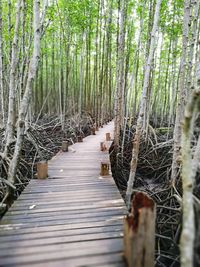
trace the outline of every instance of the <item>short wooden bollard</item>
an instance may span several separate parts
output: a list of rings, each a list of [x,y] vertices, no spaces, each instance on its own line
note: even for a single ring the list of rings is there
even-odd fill
[[[64,152],[68,152],[68,141],[62,141],[61,151],[62,150]]]
[[[95,129],[97,131],[99,131],[99,127],[97,125]]]
[[[105,162],[101,162],[101,168],[100,175],[103,176],[108,176],[109,174],[109,163]]]
[[[83,137],[82,136],[78,136],[77,138],[77,142],[83,142]]]
[[[95,128],[93,126],[91,129],[91,135],[95,135]]]
[[[155,238],[155,226],[156,210],[156,206],[153,200],[146,194],[142,192],[138,192],[135,196],[132,203],[132,209],[131,214],[126,217],[124,221],[124,255],[129,267],[154,267]]]
[[[106,151],[107,150],[106,146],[104,142],[100,142],[100,151]]]
[[[37,178],[40,179],[44,179],[48,177],[48,162],[46,161],[40,161],[42,162],[38,162],[37,165]]]
[[[111,138],[110,133],[106,133],[106,141],[111,141]]]

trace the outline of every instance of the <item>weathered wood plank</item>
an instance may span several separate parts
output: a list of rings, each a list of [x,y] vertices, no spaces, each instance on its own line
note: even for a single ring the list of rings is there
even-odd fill
[[[87,242],[88,241],[83,242],[79,242],[77,247],[77,243],[65,244],[61,244],[50,246],[30,247],[30,251],[27,247],[26,253],[20,249],[22,253],[17,255],[18,248],[12,250],[8,250],[9,256],[1,257],[1,266],[7,266],[11,265],[15,266],[15,264],[24,264],[39,263],[47,261],[53,261],[59,259],[64,259],[77,258],[82,256],[87,257],[87,262],[90,263],[90,257],[96,255],[101,255],[102,258],[106,255],[114,253],[120,253],[122,249],[122,243],[119,238],[118,242],[114,239],[107,243],[105,239],[101,244],[99,241]],[[35,247],[35,253],[33,251]]]
[[[93,212],[99,210],[111,210],[124,209],[124,207],[123,203],[116,203],[112,202],[108,203],[105,202],[101,203],[95,202],[88,205],[83,205],[85,206],[77,205],[78,206],[69,205],[61,207],[59,206],[53,208],[53,207],[48,208],[48,207],[43,208],[43,209],[36,207],[32,209],[28,209],[24,211],[11,211],[7,212],[7,217],[10,216],[24,215],[29,216],[38,214],[39,216],[43,216],[43,213],[51,215],[56,215],[62,213],[71,211],[70,214],[72,214],[72,211],[77,211],[78,213],[89,212]]]
[[[102,266],[106,267],[107,266],[111,267],[112,266],[116,267],[120,267],[124,266],[123,258],[121,254],[119,253],[115,253],[117,254],[111,253],[113,254],[105,255],[100,255],[90,256],[88,261],[88,257],[74,258],[60,260],[56,260],[52,262],[45,262],[46,266],[51,267],[55,267],[72,266],[76,267],[77,266],[85,266],[89,267],[94,266]],[[41,264],[32,264],[31,267],[44,267],[44,263],[39,263]]]
[[[98,212],[91,212],[83,213],[84,214],[78,213],[65,214],[56,215],[55,218],[53,216],[37,217],[33,218],[29,217],[23,218],[15,218],[15,216],[11,217],[5,217],[2,221],[2,223],[9,223],[13,222],[18,223],[29,223],[27,224],[40,223],[49,221],[62,220],[70,220],[72,221],[84,219],[88,219],[89,214],[90,216],[90,218],[96,218],[100,217],[105,219],[109,219],[109,217],[116,216],[125,215],[125,211],[124,213],[122,209],[118,210],[104,211],[99,210]]]
[[[37,233],[41,234],[41,233],[58,231],[65,230],[72,230],[99,227],[110,226],[115,226],[122,225],[122,221],[120,218],[117,220],[112,220],[92,222],[78,223],[58,225],[47,226],[43,226],[39,225],[38,227],[26,228],[15,228],[11,226],[5,227],[3,224],[3,226],[5,229],[3,231],[2,225],[0,225],[1,229],[0,234],[1,238],[3,236],[17,235],[28,234],[33,233],[31,234]]]
[[[75,210],[71,209],[72,210],[56,211],[50,212],[43,210],[43,212],[33,212],[33,210],[30,210],[25,212],[21,212],[18,214],[17,215],[14,211],[12,214],[7,215],[7,220],[20,219],[26,219],[37,218],[41,218],[46,217],[43,219],[47,219],[49,217],[56,216],[62,216],[63,214],[63,218],[68,215],[74,217],[78,216],[76,215],[81,215],[80,218],[84,217],[85,214],[91,213],[91,215],[95,216],[96,213],[100,213],[101,211],[101,215],[106,216],[107,212],[112,211],[115,213],[116,212],[123,212],[124,207],[122,206],[118,206],[114,207],[103,207],[91,208],[90,210],[86,209],[80,210],[79,209]]]
[[[13,211],[30,209],[31,206],[35,204],[37,208],[59,207],[57,206],[61,207],[64,206],[64,207],[68,206],[79,205],[80,207],[86,205],[91,204],[91,197],[90,199],[81,198],[83,199],[63,199],[57,198],[59,199],[49,200],[48,199],[48,203],[46,200],[37,200],[39,199],[27,200],[26,200],[25,204],[24,201],[18,201],[8,210]],[[94,196],[92,199],[95,202],[104,204],[108,205],[111,204],[111,205],[117,203],[123,203],[123,200],[118,198],[119,197],[114,198],[108,197],[107,198],[105,197],[103,201],[99,196]]]
[[[49,245],[65,243],[65,244],[70,243],[79,242],[83,242],[95,240],[102,240],[109,239],[118,238],[122,237],[123,233],[123,231],[107,231],[109,232],[93,233],[89,233],[86,235],[82,235],[82,234],[70,236],[52,237],[40,239],[24,240],[17,240],[13,243],[14,242],[10,242],[0,243],[0,250],[5,250],[18,247],[24,247],[25,249],[28,247]]]
[[[122,232],[123,228],[122,224],[117,224],[119,225],[107,225],[109,226],[104,225],[100,227],[81,228],[77,229],[68,229],[64,230],[62,229],[58,231],[40,232],[39,234],[38,232],[34,233],[30,232],[25,234],[26,233],[17,234],[13,233],[12,235],[2,236],[1,237],[1,243],[8,242],[21,241],[37,239],[42,239],[56,237],[72,236],[88,234],[114,232]]]
[[[4,224],[0,225],[0,232],[1,230],[1,229],[12,228],[28,228],[45,226],[60,225],[72,224],[81,223],[87,223],[88,221],[93,222],[106,221],[116,221],[120,219],[122,220],[124,216],[121,213],[120,216],[114,215],[109,215],[105,217],[102,216],[98,217],[94,217],[90,216],[88,220],[88,218],[80,218],[77,223],[77,218],[68,220],[70,219],[55,220],[57,219],[47,221],[35,222],[25,222],[27,223],[13,222],[15,221],[9,223],[9,222],[4,221]],[[88,215],[89,217],[89,214]]]

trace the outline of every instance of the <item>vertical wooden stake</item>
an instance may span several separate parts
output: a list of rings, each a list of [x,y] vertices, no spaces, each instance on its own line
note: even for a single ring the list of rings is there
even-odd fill
[[[156,206],[153,200],[149,196],[142,192],[138,192],[135,196],[132,203],[132,209],[131,214],[126,217],[124,221],[124,251],[125,257],[129,267],[154,267],[154,262],[155,240],[155,226],[156,210]]]
[[[68,141],[63,141],[62,144],[61,150],[64,152],[68,152]]]
[[[102,151],[106,151],[107,150],[106,146],[104,142],[100,142],[100,150]]]
[[[48,165],[47,161],[40,161],[42,162],[38,162],[37,165],[37,178],[40,179],[44,179],[48,177]]]
[[[111,141],[111,138],[110,133],[106,133],[106,141]]]
[[[101,168],[100,175],[103,176],[108,176],[109,174],[109,163],[105,162],[101,162]]]
[[[81,135],[77,137],[77,142],[83,142],[83,137]]]
[[[93,126],[91,129],[91,135],[95,135],[95,128]]]

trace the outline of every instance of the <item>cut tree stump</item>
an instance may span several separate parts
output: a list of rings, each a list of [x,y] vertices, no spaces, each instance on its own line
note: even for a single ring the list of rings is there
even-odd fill
[[[93,126],[91,129],[91,135],[95,135],[95,128]]]
[[[77,142],[83,142],[83,137],[82,136],[78,136],[77,138]]]
[[[61,150],[64,152],[68,152],[68,141],[63,141],[62,143]]]
[[[109,174],[109,163],[107,162],[101,162],[101,168],[100,175],[103,176],[108,176]]]
[[[48,177],[48,162],[46,161],[40,161],[42,162],[38,162],[37,165],[37,178],[40,179],[44,179]]]
[[[106,151],[107,150],[106,146],[104,142],[100,142],[100,151]]]
[[[111,137],[110,133],[106,133],[106,141],[111,141]]]
[[[146,194],[142,192],[137,192],[132,202],[132,207],[131,214],[127,215],[124,221],[124,255],[129,267],[154,267],[155,238],[155,228],[156,210],[156,206],[154,201]]]

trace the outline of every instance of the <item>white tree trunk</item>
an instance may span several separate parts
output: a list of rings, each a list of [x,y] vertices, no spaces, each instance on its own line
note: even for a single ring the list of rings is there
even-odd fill
[[[121,129],[123,124],[124,116],[123,104],[124,88],[124,56],[125,36],[125,0],[121,0],[120,24],[119,40],[118,47],[117,70],[116,93],[115,91],[115,119],[114,121],[115,125],[114,130],[115,128],[115,135],[114,133],[115,139],[115,144],[117,147],[119,146],[120,132]]]
[[[196,113],[200,113],[200,63],[197,69],[197,81],[195,90],[192,92],[192,96],[188,103],[186,107],[184,122],[183,126],[182,141],[182,162],[183,164],[182,169],[183,203],[183,225],[181,237],[181,267],[193,267],[193,254],[194,250],[195,228],[194,216],[193,197],[193,186],[196,174],[197,169],[193,161],[192,162],[191,142],[193,134],[194,126],[194,118],[196,117]]]
[[[3,76],[3,50],[2,33],[2,0],[0,0],[0,95],[1,103],[0,107],[1,105],[0,111],[2,115],[2,125],[5,126],[5,112],[4,97],[4,93]]]
[[[35,77],[38,65],[40,52],[40,43],[42,26],[43,26],[40,22],[40,1],[38,0],[34,0],[34,5],[33,9],[34,17],[33,25],[34,33],[34,41],[33,54],[30,62],[27,81],[25,90],[22,101],[21,101],[19,109],[19,116],[17,130],[17,138],[15,146],[14,154],[12,160],[11,160],[8,172],[8,180],[13,184],[14,184],[17,167],[21,150],[25,131],[25,121],[29,105],[30,99],[31,98],[33,81]]]
[[[158,28],[158,24],[160,15],[160,9],[162,1],[163,0],[157,0],[155,12],[154,17],[153,27],[151,35],[149,54],[147,60],[147,64],[145,69],[144,80],[143,88],[142,93],[140,104],[139,115],[137,121],[136,131],[135,136],[133,141],[133,145],[132,156],[130,172],[129,177],[126,194],[126,202],[129,210],[130,207],[131,197],[133,185],[134,183],[137,166],[139,151],[141,135],[146,128],[146,123],[147,123],[145,114],[148,98],[148,88],[150,79],[150,75],[153,59],[155,49],[156,45],[156,33]]]
[[[179,79],[177,96],[178,100],[177,101],[176,116],[174,132],[174,142],[173,155],[172,168],[171,181],[173,186],[175,186],[175,182],[179,172],[180,161],[181,153],[180,148],[181,150],[181,123],[183,119],[186,95],[185,81],[186,73],[186,63],[187,51],[188,41],[189,29],[190,7],[190,0],[185,0],[184,5],[184,18],[183,27],[182,48],[182,54],[180,66],[180,72]]]
[[[6,133],[6,142],[4,150],[4,156],[6,156],[8,152],[8,148],[13,139],[15,123],[15,107],[16,87],[17,85],[16,80],[16,76],[18,57],[18,41],[20,25],[21,5],[21,0],[18,0],[16,10],[16,20],[15,25],[14,36],[12,46],[11,64],[10,68],[9,87],[9,96],[8,115]]]

